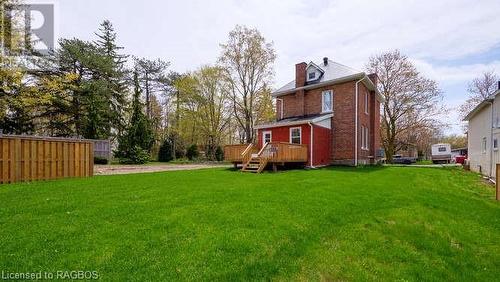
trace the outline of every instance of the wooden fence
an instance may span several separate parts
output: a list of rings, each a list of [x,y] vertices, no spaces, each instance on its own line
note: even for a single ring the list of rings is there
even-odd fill
[[[25,136],[18,136],[0,135],[0,183],[9,183],[23,181],[44,180],[71,177],[88,177],[93,175],[93,141],[74,139]]]

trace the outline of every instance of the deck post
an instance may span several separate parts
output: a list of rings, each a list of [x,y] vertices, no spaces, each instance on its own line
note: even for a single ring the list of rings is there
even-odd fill
[[[273,172],[277,172],[277,167],[276,163],[274,163],[272,164]]]

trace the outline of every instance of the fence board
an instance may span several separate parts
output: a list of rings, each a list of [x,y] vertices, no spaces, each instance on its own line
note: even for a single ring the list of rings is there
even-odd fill
[[[43,180],[67,177],[87,177],[93,175],[93,144],[91,140],[86,140],[55,138],[44,138],[25,136],[18,136],[0,135],[0,183],[9,183],[21,181]]]

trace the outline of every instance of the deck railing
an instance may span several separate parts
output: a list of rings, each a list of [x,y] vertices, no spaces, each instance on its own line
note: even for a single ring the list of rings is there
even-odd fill
[[[269,142],[264,145],[260,151],[256,146],[251,144],[247,145],[246,144],[240,145],[231,145],[225,146],[225,160],[231,162],[238,162],[245,163],[249,161],[253,154],[258,154],[259,157],[265,158],[270,162],[307,162],[308,158],[307,149],[307,145],[282,142]]]
[[[226,145],[224,148],[224,156],[225,160],[231,162],[240,163],[247,162],[251,156],[251,154],[257,153],[258,151],[256,147],[252,144],[238,144],[234,145]]]
[[[299,144],[295,144],[283,142],[270,142],[265,144],[261,151],[259,153],[259,157],[265,158],[270,162],[306,162],[308,158],[307,157],[307,145]]]

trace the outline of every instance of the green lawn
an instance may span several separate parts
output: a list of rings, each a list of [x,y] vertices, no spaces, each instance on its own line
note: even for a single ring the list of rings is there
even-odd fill
[[[500,277],[500,204],[494,201],[494,189],[482,183],[477,175],[454,168],[371,167],[367,168],[328,168],[317,170],[299,170],[257,175],[222,169],[109,176],[0,186],[0,271],[23,272],[70,270],[97,270],[103,280],[302,280],[353,281],[366,280],[415,281],[419,280],[497,281]]]

